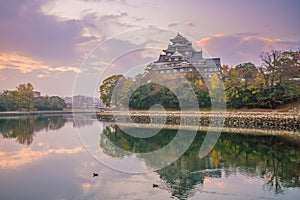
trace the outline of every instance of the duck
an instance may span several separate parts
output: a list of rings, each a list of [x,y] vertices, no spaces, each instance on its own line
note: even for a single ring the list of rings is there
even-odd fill
[[[98,173],[93,173],[93,177],[94,177],[98,176]]]

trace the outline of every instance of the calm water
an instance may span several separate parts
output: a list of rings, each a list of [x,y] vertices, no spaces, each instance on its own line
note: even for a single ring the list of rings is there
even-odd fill
[[[300,193],[300,144],[295,141],[272,136],[266,137],[251,136],[223,133],[211,153],[201,160],[198,155],[205,133],[199,132],[189,150],[174,163],[158,171],[144,174],[132,174],[116,171],[102,164],[91,156],[81,143],[76,128],[82,133],[95,135],[99,150],[104,153],[108,158],[125,160],[136,159],[143,163],[143,158],[118,154],[114,147],[105,141],[108,139],[117,146],[132,152],[147,152],[155,150],[168,143],[176,134],[176,130],[164,130],[154,137],[147,139],[137,139],[124,134],[117,126],[101,123],[87,116],[82,116],[76,124],[71,116],[46,116],[15,119],[0,119],[0,199],[19,199],[42,200],[53,199],[57,200],[68,199],[202,199],[299,199]],[[152,167],[157,163],[149,161],[145,162],[146,167]],[[94,172],[99,173],[97,177],[91,176]],[[152,188],[153,182],[159,186]]]

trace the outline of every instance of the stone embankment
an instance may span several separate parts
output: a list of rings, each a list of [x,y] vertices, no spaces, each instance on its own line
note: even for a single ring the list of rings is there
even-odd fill
[[[150,114],[146,111],[136,111],[130,112],[130,118],[125,115],[125,112],[117,112],[106,111],[98,113],[98,118],[103,121],[107,121],[112,122],[116,121],[126,123],[131,123],[130,119],[136,123],[142,123],[146,124],[148,123],[159,124],[163,123],[169,125],[195,125],[203,127],[214,126],[222,126],[225,128],[230,128],[264,130],[289,131],[294,132],[300,132],[300,117],[299,113],[290,113],[268,112],[198,112],[183,112],[185,113],[177,112],[155,112],[155,111]]]

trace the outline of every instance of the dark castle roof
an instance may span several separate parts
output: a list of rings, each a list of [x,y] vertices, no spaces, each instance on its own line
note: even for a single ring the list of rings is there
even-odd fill
[[[159,57],[159,59],[154,63],[169,62],[174,62],[175,57],[177,57],[177,61],[181,61],[185,60],[190,62],[195,60],[199,60],[203,59],[202,57],[202,53],[201,51],[197,51],[192,47],[192,43],[184,37],[178,33],[175,37],[175,38],[170,39],[171,44],[169,44],[167,49],[163,50],[163,52]]]

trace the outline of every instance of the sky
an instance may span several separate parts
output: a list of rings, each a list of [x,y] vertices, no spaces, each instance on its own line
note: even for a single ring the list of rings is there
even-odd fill
[[[14,89],[18,84],[31,82],[35,89],[45,95],[71,96],[80,94],[89,96],[97,94],[99,84],[103,79],[112,74],[119,73],[128,74],[135,70],[139,71],[147,63],[155,61],[158,57],[160,50],[166,48],[171,38],[178,32],[190,39],[196,49],[202,49],[207,57],[220,57],[222,64],[233,66],[245,62],[252,62],[259,66],[261,62],[259,58],[260,53],[273,50],[293,50],[300,49],[300,0],[200,0],[172,1],[114,0],[0,0],[0,91]]]

